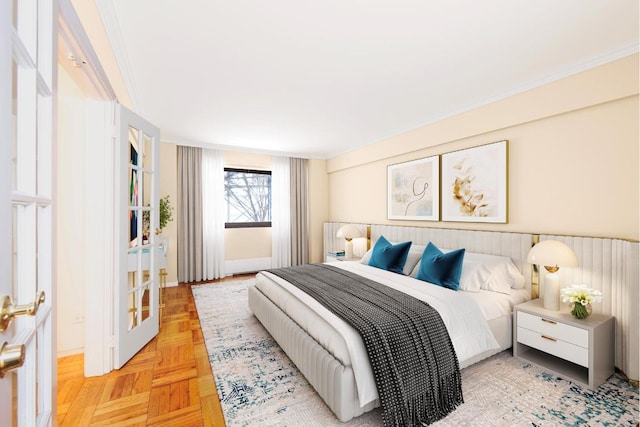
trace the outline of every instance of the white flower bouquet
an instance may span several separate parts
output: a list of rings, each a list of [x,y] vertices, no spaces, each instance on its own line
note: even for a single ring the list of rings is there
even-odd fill
[[[560,293],[563,302],[572,304],[571,314],[578,319],[582,319],[588,317],[591,311],[591,303],[596,302],[600,302],[604,299],[601,291],[592,289],[583,284],[574,284],[569,287],[561,289]]]

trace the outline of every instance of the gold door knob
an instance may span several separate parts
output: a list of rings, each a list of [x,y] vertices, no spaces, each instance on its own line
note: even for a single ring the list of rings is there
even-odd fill
[[[6,373],[19,368],[24,364],[25,352],[25,346],[22,344],[10,345],[5,341],[0,348],[0,378],[3,378]]]
[[[36,296],[35,301],[29,304],[17,305],[14,304],[10,296],[6,295],[2,298],[2,303],[0,315],[0,332],[6,330],[13,318],[24,315],[28,315],[35,316],[40,305],[45,302],[45,291],[40,291]]]

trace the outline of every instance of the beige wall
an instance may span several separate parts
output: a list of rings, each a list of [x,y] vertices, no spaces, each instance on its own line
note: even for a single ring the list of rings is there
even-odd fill
[[[329,220],[343,221],[453,228],[479,229],[639,239],[639,161],[638,56],[634,55],[464,114],[459,115],[332,159],[327,162],[329,177]],[[386,169],[388,165],[497,141],[509,139],[509,224],[492,224],[392,221],[386,219]]]
[[[458,228],[612,237],[639,240],[638,115],[638,55],[629,57],[451,118],[402,134],[388,140],[327,160],[309,159],[310,262],[321,262],[324,257],[322,245],[322,224],[326,221],[345,221]],[[386,220],[386,169],[387,165],[502,140],[509,139],[509,224],[492,224],[392,221]],[[271,257],[271,229],[228,229],[225,236],[227,260]],[[225,166],[262,169],[271,169],[271,159],[269,155],[225,151]]]
[[[223,155],[224,159],[224,167],[264,170],[271,170],[272,157],[270,155],[246,152],[224,151]]]
[[[267,227],[254,227],[250,228],[233,228],[225,230],[225,261],[235,261],[245,259],[270,258],[272,249],[271,232],[271,228]]]
[[[476,228],[588,235],[600,235],[638,239],[638,124],[637,120],[638,56],[633,56],[604,66],[415,130],[325,161],[310,161],[311,259],[315,262],[322,260],[322,223],[327,220],[390,223],[386,218],[386,165],[503,139],[511,140],[509,183],[510,215],[508,225],[482,225],[459,223],[417,223],[437,227]],[[71,0],[122,104],[131,107],[131,101],[93,1]],[[575,121],[590,120],[595,114],[596,122],[584,127]],[[232,258],[239,256],[243,247],[228,249]],[[627,103],[617,101],[634,95]],[[394,224],[417,224],[393,220]],[[581,109],[593,109],[589,112],[580,113]],[[618,109],[623,110],[617,121]],[[239,153],[249,158],[251,154]]]
[[[111,43],[104,27],[94,0],[71,0],[71,3],[78,16],[89,39],[91,44],[97,55],[109,79],[109,81],[118,99],[119,103],[132,110],[135,110],[114,53],[112,47]]]
[[[82,160],[85,156],[85,96],[80,88],[62,67],[58,67],[57,153],[56,184],[56,272],[57,294],[55,298],[57,306],[57,354],[61,356],[82,352],[84,347],[85,301],[85,237],[83,233],[85,229],[85,201],[81,195],[85,193],[84,182],[85,164]]]
[[[170,143],[160,143],[160,199],[168,195],[173,209],[173,221],[169,222],[163,230],[162,235],[168,239],[167,266],[167,283],[177,283],[177,199],[177,145]]]

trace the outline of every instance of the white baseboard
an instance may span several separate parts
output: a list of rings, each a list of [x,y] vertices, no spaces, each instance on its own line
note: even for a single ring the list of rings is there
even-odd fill
[[[165,287],[174,287],[178,286],[179,283],[177,281],[175,282],[168,282]]]
[[[84,347],[80,347],[82,348],[70,349],[62,351],[58,351],[56,354],[57,358],[60,358],[75,355],[84,353]]]
[[[264,258],[243,259],[237,260],[233,260],[225,261],[225,271],[226,275],[233,275],[237,274],[258,272],[258,271],[271,268],[272,257],[262,257]]]

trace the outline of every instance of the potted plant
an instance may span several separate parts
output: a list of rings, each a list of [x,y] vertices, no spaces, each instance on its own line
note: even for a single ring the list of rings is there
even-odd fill
[[[173,208],[170,201],[169,195],[159,199],[159,225],[158,223],[159,234],[167,225],[167,224],[173,220]],[[150,211],[143,211],[143,237],[148,238],[150,230]]]

